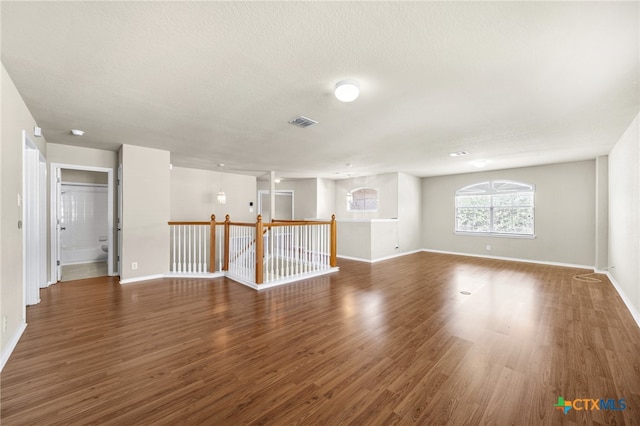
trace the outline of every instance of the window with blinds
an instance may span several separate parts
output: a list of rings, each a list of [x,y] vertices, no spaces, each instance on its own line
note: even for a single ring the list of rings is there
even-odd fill
[[[534,186],[526,183],[503,180],[496,180],[479,183],[464,187],[456,191],[455,198],[455,233],[490,234],[508,236],[534,236]]]

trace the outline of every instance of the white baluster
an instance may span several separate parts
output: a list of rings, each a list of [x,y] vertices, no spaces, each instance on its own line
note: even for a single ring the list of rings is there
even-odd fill
[[[312,269],[313,254],[312,250],[313,244],[313,231],[312,227],[310,225],[306,226],[308,232],[307,253],[307,272],[310,272]]]
[[[182,262],[182,259],[180,257],[180,248],[182,240],[180,235],[181,227],[180,225],[176,225],[176,228],[178,228],[178,272],[182,271],[182,264],[179,262]]]
[[[176,244],[175,237],[176,239],[175,232],[175,226],[171,226],[172,240],[173,249],[172,256],[172,272],[176,273]]]
[[[197,272],[199,273],[203,273],[202,266],[202,226],[197,226],[196,229],[197,229],[198,241],[198,263]]]
[[[193,237],[192,242],[193,251],[192,264],[192,272],[197,272],[197,253],[196,248],[197,250],[197,245],[196,230],[197,228],[194,224],[192,227],[191,225]]]
[[[295,252],[296,266],[295,265],[296,270],[296,274],[299,274],[301,270],[301,253],[300,249],[301,231],[302,229],[300,226],[296,227],[295,236],[295,240],[296,248]]]
[[[221,227],[222,231],[221,234],[222,234],[218,240],[218,248],[217,253],[219,257],[219,265],[218,270],[221,271],[223,266],[224,255],[222,249],[223,251],[223,244],[225,236],[224,233],[225,228]],[[216,233],[217,237],[218,233]]]
[[[328,255],[327,257],[328,248],[329,244],[328,243],[329,236],[327,232],[327,228],[326,225],[322,225],[323,231],[324,240],[323,257],[323,266],[325,269],[328,265]]]
[[[276,262],[274,251],[275,242],[276,234],[276,228],[272,227],[269,227],[268,236],[266,245],[263,249],[267,252],[269,266],[268,267],[267,281],[271,281],[274,279],[275,267],[275,260]]]
[[[287,245],[287,250],[286,254],[287,262],[287,276],[291,276],[293,274],[292,253],[292,236],[293,226],[289,226],[291,227],[287,227],[286,241]]]

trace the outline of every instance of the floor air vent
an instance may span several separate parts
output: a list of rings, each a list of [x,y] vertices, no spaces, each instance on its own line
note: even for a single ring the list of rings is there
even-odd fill
[[[318,122],[306,117],[302,116],[299,116],[294,119],[289,121],[290,124],[298,126],[304,128],[317,124],[318,124]]]

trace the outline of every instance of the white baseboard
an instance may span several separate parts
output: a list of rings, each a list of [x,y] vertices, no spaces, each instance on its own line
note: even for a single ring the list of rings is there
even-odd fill
[[[477,254],[473,254],[457,252],[427,249],[422,249],[422,251],[427,252],[472,257],[473,257],[502,260],[525,263],[531,263],[575,268],[584,269],[594,270],[594,266],[590,265],[571,264],[567,263],[547,261],[532,259],[511,258],[511,257],[496,256]]]
[[[206,279],[223,277],[225,276],[224,272],[217,272],[215,273],[198,274],[180,273],[174,273],[156,274],[120,280],[119,284],[127,284],[157,279],[162,278],[208,278]]]
[[[338,255],[336,256],[339,258],[350,260],[365,262],[370,263],[374,263],[387,260],[404,256],[424,251],[423,249],[419,249],[411,251],[399,253],[392,255],[379,258],[371,259],[367,259],[348,256]]]
[[[318,271],[306,274],[303,276],[294,276],[282,279],[260,284],[256,284],[231,275],[226,275],[227,278],[231,280],[239,283],[251,288],[255,290],[263,290],[291,283],[309,279],[320,276],[332,273],[339,271],[339,267],[334,267],[332,268]]]
[[[224,277],[225,275],[223,271],[212,273],[201,273],[197,274],[193,273],[167,273],[163,274],[163,278],[215,278]]]
[[[11,337],[5,347],[2,351],[0,361],[0,370],[1,372],[5,365],[16,346],[20,338],[24,332],[27,326],[26,322],[22,321],[22,322],[16,331]]]
[[[126,279],[124,280],[121,279],[119,282],[121,284],[128,284],[143,281],[153,280],[161,278],[163,278],[166,276],[163,274],[154,274],[152,275],[144,276]]]
[[[267,283],[259,284],[257,290],[261,290],[295,282],[305,280],[324,275],[332,273],[339,271],[339,267],[334,267],[329,269],[328,269],[306,274],[303,276],[294,276],[284,279],[272,281]]]
[[[597,271],[598,273],[602,273],[606,275],[618,293],[637,324],[640,328],[640,312],[636,309],[631,301],[626,294],[622,289],[620,285],[610,273],[609,271]]]

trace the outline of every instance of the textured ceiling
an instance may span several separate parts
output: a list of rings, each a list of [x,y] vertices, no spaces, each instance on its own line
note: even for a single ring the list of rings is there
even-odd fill
[[[273,169],[281,177],[339,177],[397,171],[426,176],[476,171],[471,162],[486,159],[488,170],[587,159],[608,153],[639,111],[639,2],[129,2],[1,2],[2,61],[49,142],[115,150],[123,143],[169,150],[173,165],[209,169],[226,162],[225,170],[257,175]],[[356,78],[363,91],[354,103],[341,103],[331,94],[336,81]],[[304,130],[287,123],[300,114],[320,122]],[[86,130],[82,138],[70,136],[71,127]],[[468,156],[450,158],[449,151],[468,151]]]

